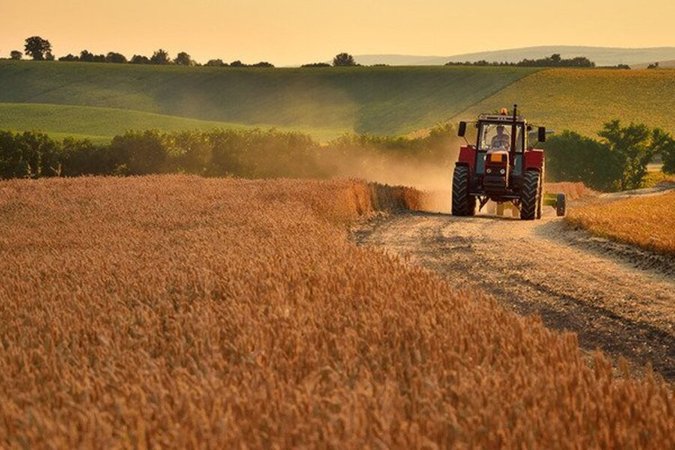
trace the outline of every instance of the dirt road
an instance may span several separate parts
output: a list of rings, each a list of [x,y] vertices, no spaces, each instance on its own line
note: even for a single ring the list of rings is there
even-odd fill
[[[539,314],[546,325],[552,328],[576,332],[581,346],[587,350],[600,349],[615,358],[623,356],[635,367],[643,367],[649,362],[666,380],[675,381],[675,261],[671,258],[653,256],[626,246],[611,243],[570,229],[549,209],[541,221],[521,221],[516,219],[486,215],[469,218],[453,217],[447,214],[409,213],[376,221],[354,232],[354,239],[361,244],[382,248],[393,254],[408,257],[410,262],[435,271],[451,280],[454,285],[483,290],[492,294],[507,307],[522,315]]]

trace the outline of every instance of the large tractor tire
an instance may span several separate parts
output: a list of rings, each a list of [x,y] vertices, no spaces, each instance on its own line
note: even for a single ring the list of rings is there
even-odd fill
[[[453,173],[452,194],[452,215],[457,216],[472,216],[475,214],[476,204],[476,197],[469,195],[469,180],[470,174],[468,166],[456,166]]]
[[[521,207],[520,214],[521,219],[526,220],[532,220],[537,219],[539,206],[541,198],[540,192],[541,176],[538,171],[530,170],[525,172],[522,189],[520,196]]]

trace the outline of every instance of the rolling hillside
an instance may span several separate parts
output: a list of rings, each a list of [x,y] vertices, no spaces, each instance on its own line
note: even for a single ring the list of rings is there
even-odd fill
[[[335,135],[345,132],[380,134],[404,134],[445,120],[536,70],[520,68],[478,68],[464,67],[272,69],[118,65],[113,64],[12,61],[0,61],[0,103],[14,103],[12,116],[0,122],[0,128],[20,128],[23,120],[24,128],[33,129],[35,124],[32,111],[18,112],[16,104],[66,105],[110,108],[232,124],[236,126],[292,127],[319,136]],[[103,112],[87,110],[76,114],[77,129],[67,130],[87,135],[100,135],[113,132],[114,128],[101,123]],[[43,109],[43,122],[66,122],[55,109],[51,118]],[[177,119],[166,119],[175,127]],[[48,131],[62,132],[49,125]],[[140,123],[153,121],[144,116]],[[127,123],[135,123],[135,118],[129,118]]]
[[[568,69],[552,69],[536,73],[509,86],[495,95],[489,97],[456,116],[453,120],[472,120],[479,112],[490,111],[502,105],[507,106],[517,103],[521,106],[524,115],[534,122],[539,123],[558,131],[569,129],[594,137],[606,121],[616,118],[626,122],[641,122],[653,127],[661,127],[675,135],[675,121],[672,116],[675,109],[675,70],[627,70],[595,69],[590,70]]]
[[[155,128],[168,131],[188,129],[271,127],[306,132],[323,142],[347,132],[388,135],[404,135],[428,128],[440,122],[472,119],[479,113],[518,103],[529,119],[556,130],[569,129],[593,136],[607,120],[615,118],[659,126],[675,134],[675,122],[672,117],[675,106],[675,70],[550,69],[546,70],[491,67],[378,67],[303,69],[251,69],[166,66],[144,66],[86,63],[0,62],[0,129],[45,131],[58,137],[72,135],[103,141],[126,130]]]

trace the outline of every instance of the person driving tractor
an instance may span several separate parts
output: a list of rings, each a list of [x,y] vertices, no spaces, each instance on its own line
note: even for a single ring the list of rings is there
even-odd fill
[[[496,129],[498,133],[492,138],[491,143],[491,149],[508,149],[510,145],[510,136],[504,132],[504,125],[498,125]]]

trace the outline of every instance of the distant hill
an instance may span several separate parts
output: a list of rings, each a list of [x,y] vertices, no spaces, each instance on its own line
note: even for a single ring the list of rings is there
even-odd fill
[[[659,68],[671,68],[669,69],[675,68],[675,59],[671,60],[661,61],[653,61],[648,63],[638,64],[632,65],[631,68],[636,69],[642,69],[646,68],[651,64],[658,62],[659,66]]]
[[[624,48],[573,46],[539,46],[522,48],[501,50],[446,56],[378,55],[360,55],[354,56],[357,62],[364,65],[382,64],[395,65],[442,65],[448,62],[473,62],[482,60],[502,62],[517,62],[523,59],[538,59],[557,53],[564,58],[570,58],[578,56],[586,56],[598,66],[614,66],[620,64],[634,65],[639,64],[644,64],[675,59],[675,47],[641,48]]]

